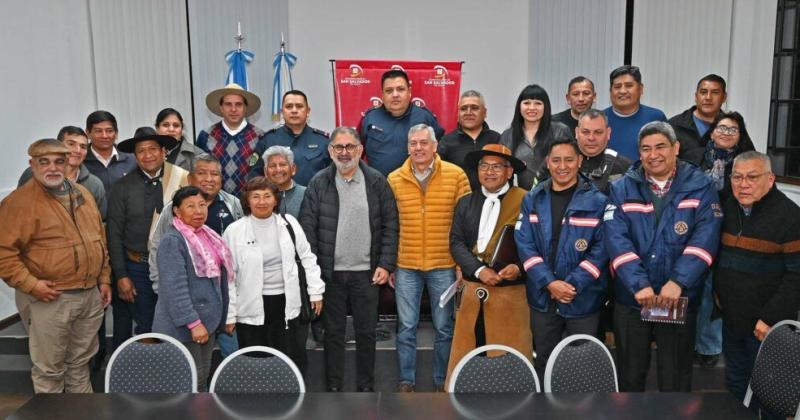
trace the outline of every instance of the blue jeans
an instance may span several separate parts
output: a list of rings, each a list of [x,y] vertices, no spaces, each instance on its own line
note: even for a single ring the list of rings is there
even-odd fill
[[[722,351],[722,319],[711,320],[711,316],[714,306],[712,287],[712,275],[709,273],[705,280],[701,303],[698,309],[695,346],[695,351],[700,354],[705,355],[719,355]]]
[[[221,355],[223,359],[225,358],[239,349],[239,346],[236,333],[229,335],[224,332],[217,333],[216,341],[220,349]]]
[[[416,333],[419,320],[421,299],[423,287],[427,287],[430,298],[433,323],[435,331],[433,374],[434,385],[440,386],[444,384],[449,358],[454,326],[454,308],[452,299],[444,308],[439,308],[439,298],[455,280],[455,269],[438,269],[427,271],[413,270],[398,268],[395,274],[395,289],[398,318],[398,330],[396,343],[399,367],[399,383],[415,384],[417,340]]]
[[[138,263],[126,259],[126,268],[128,276],[131,280],[136,290],[136,295],[132,304],[128,304],[133,320],[136,325],[134,331],[136,335],[151,332],[157,298],[152,287],[152,282],[149,277],[149,263]]]

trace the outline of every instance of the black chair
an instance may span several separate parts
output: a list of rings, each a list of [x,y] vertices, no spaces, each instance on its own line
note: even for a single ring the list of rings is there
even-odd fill
[[[167,335],[156,333],[147,333],[138,335],[128,339],[118,347],[109,360],[105,377],[105,389],[107,393],[197,393],[197,370],[190,353],[179,341]],[[158,339],[158,343],[141,343],[142,339]]]
[[[210,393],[235,394],[301,393],[305,393],[305,386],[303,378],[299,370],[289,357],[278,350],[263,346],[252,346],[238,350],[223,360],[213,375],[209,390]],[[260,357],[252,357],[247,355],[253,353],[260,353]],[[265,354],[273,357],[263,357]]]
[[[564,338],[554,349],[545,368],[544,379],[544,392],[618,392],[618,383],[614,361],[609,351],[603,343],[593,336],[582,334],[576,334]]]
[[[763,407],[776,414],[785,417],[793,416],[795,420],[800,420],[800,322],[793,320],[785,320],[775,324],[769,331],[764,339],[758,352],[747,391],[743,402],[748,408],[754,395]]]
[[[471,351],[460,360],[452,372],[448,385],[448,392],[453,393],[523,393],[540,392],[539,382],[534,368],[529,359],[517,350],[507,346],[494,344],[482,346]],[[495,357],[485,356],[481,354],[490,351],[501,351],[506,353]]]

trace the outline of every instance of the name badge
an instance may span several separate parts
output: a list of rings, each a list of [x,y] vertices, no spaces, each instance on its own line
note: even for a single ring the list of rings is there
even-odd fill
[[[320,146],[317,144],[309,144],[306,146],[310,149],[316,149]]]

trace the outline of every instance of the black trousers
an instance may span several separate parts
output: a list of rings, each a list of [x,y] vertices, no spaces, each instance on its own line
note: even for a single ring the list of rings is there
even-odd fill
[[[599,312],[580,318],[565,318],[555,312],[556,308],[555,302],[551,300],[548,307],[548,312],[540,312],[531,308],[531,328],[536,352],[535,369],[542,380],[548,359],[557,344],[566,336],[577,334],[586,334],[594,336],[597,331],[599,318]]]
[[[356,384],[358,389],[374,386],[374,378],[376,337],[375,330],[377,326],[379,286],[372,285],[372,273],[368,271],[335,271],[331,279],[327,281],[324,296],[325,305],[322,315],[325,328],[324,340],[327,387],[342,387],[345,349],[345,334],[348,299],[352,311],[356,342]]]
[[[286,354],[297,366],[302,374],[305,374],[307,366],[307,357],[305,345],[308,334],[308,326],[300,323],[297,318],[288,321],[288,326],[285,320],[285,295],[262,295],[265,315],[264,325],[252,325],[240,323],[236,323],[236,332],[240,348],[255,346],[266,346],[274,348]]]
[[[651,342],[655,340],[657,347],[657,359],[658,389],[663,392],[690,392],[691,388],[697,311],[693,309],[688,312],[685,325],[642,321],[639,309],[616,303],[614,315],[614,328],[617,356],[617,364],[620,392],[644,392],[647,373],[649,369],[651,356]]]

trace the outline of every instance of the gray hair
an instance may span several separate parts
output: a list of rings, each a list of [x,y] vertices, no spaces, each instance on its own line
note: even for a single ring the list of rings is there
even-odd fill
[[[767,154],[756,151],[748,151],[738,155],[734,158],[733,165],[734,168],[739,162],[743,162],[748,161],[757,160],[761,161],[765,168],[768,173],[772,173],[771,159]]]
[[[412,135],[418,132],[423,131],[427,131],[429,137],[433,142],[437,142],[436,134],[433,128],[426,124],[422,123],[413,126],[409,129],[408,136],[408,140],[410,141]]]
[[[201,153],[195,155],[191,161],[190,166],[190,173],[193,173],[196,167],[197,163],[201,162],[212,163],[216,164],[221,171],[222,167],[220,162],[217,158],[210,154],[205,152]]]
[[[656,134],[660,134],[666,137],[672,146],[678,141],[674,130],[669,123],[662,121],[653,121],[646,124],[640,129],[638,136],[638,144],[641,145],[642,138]]]
[[[278,155],[282,156],[288,161],[289,165],[294,164],[294,154],[290,148],[285,146],[277,145],[273,145],[266,149],[262,156],[265,166],[268,161],[270,157]]]
[[[347,126],[341,126],[334,129],[330,136],[330,141],[333,142],[338,136],[343,135],[349,135],[353,136],[356,141],[360,143],[360,138],[355,128]]]
[[[579,122],[585,118],[592,120],[599,118],[603,120],[606,126],[608,126],[608,122],[607,117],[603,111],[594,108],[590,108],[579,115],[578,120]]]
[[[480,99],[479,100],[479,102],[482,107],[485,107],[485,100],[482,94],[479,92],[475,90],[468,90],[466,91],[465,91],[461,94],[460,99],[468,98],[472,97]]]

